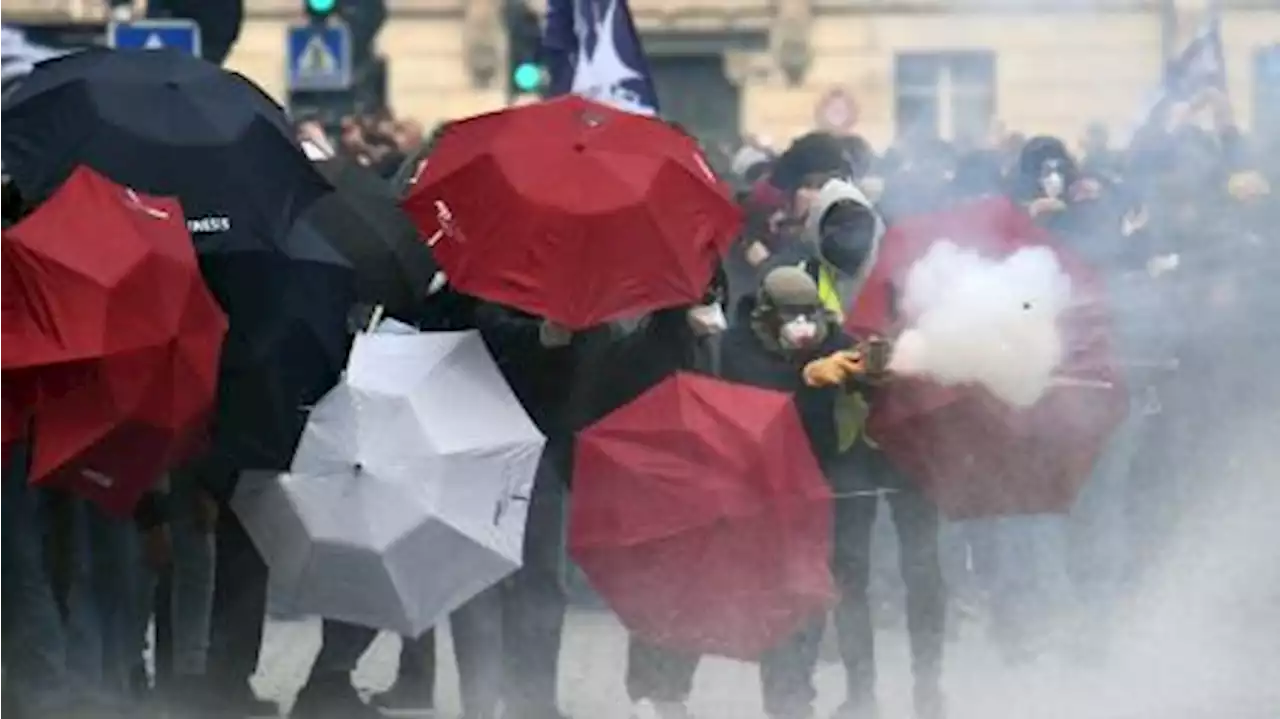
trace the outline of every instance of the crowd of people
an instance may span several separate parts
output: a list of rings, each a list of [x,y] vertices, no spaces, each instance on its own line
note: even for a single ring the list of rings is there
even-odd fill
[[[1089,657],[1105,650],[1110,609],[1148,566],[1188,503],[1229,468],[1214,439],[1235,423],[1272,422],[1279,389],[1269,368],[1280,356],[1272,314],[1280,307],[1270,274],[1280,269],[1280,140],[1244,134],[1220,111],[1203,125],[1181,105],[1119,148],[1095,127],[1078,153],[1059,137],[1009,135],[986,147],[960,149],[935,138],[907,138],[879,155],[860,137],[809,132],[778,152],[762,143],[745,143],[729,163],[746,227],[699,304],[662,310],[633,322],[580,332],[435,285],[414,320],[422,330],[478,328],[515,393],[548,440],[530,507],[523,568],[454,612],[450,620],[467,719],[559,719],[558,666],[566,609],[562,536],[574,433],[678,370],[695,371],[795,394],[816,455],[835,490],[833,572],[840,593],[832,618],[847,685],[838,719],[877,717],[874,626],[899,612],[886,599],[904,595],[917,718],[946,717],[943,683],[947,637],[964,618],[980,613],[1007,661],[1017,664],[1058,648],[1048,627],[1066,600],[1053,583],[1065,578],[1076,601],[1092,607],[1072,637]],[[882,380],[841,324],[895,221],[979,198],[1006,196],[1105,274],[1111,293],[1131,409],[1072,515],[951,524],[863,433],[833,421],[840,388],[855,386],[865,408]],[[167,494],[136,512],[141,554],[112,550],[111,521],[50,490],[33,501],[10,493],[22,458],[10,457],[5,469],[5,703],[19,718],[140,716],[158,706],[180,717],[274,716],[278,707],[255,696],[248,680],[257,670],[267,608],[268,571],[233,511],[179,471],[169,478]],[[404,638],[396,684],[367,704],[350,682],[355,665],[378,633],[374,629],[325,620],[322,649],[291,712],[299,719],[355,719],[392,709],[425,709],[434,702],[434,634]],[[315,123],[299,123],[297,138],[320,158],[338,153],[374,170],[406,194],[430,150],[421,126],[383,113],[345,120],[333,143]],[[637,718],[684,719],[699,658],[632,638],[624,681]],[[771,719],[813,717],[813,679],[828,618],[823,615],[760,660],[763,704]],[[44,713],[40,699],[69,691],[84,676],[101,686],[65,714]],[[143,626],[154,613],[160,642],[154,692],[144,662]],[[9,578],[11,552],[34,553],[48,575]],[[898,542],[872,544],[882,501],[890,511]],[[900,572],[883,574],[879,554],[895,544]],[[1065,545],[1044,541],[1062,532]]]

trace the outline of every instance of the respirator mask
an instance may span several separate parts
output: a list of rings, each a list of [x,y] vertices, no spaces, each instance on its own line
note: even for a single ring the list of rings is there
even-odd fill
[[[779,312],[780,319],[778,340],[781,347],[787,350],[799,350],[811,348],[821,343],[825,338],[825,329],[821,323],[822,311],[817,308],[798,308],[791,310],[784,310]]]
[[[1061,160],[1046,160],[1042,168],[1040,179],[1040,185],[1045,197],[1052,199],[1060,199],[1066,188],[1065,178],[1061,166]]]

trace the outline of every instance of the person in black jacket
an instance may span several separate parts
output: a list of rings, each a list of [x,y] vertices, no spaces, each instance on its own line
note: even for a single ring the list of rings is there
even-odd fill
[[[714,374],[716,362],[715,338],[724,328],[722,304],[726,289],[725,273],[721,270],[717,273],[700,304],[659,310],[642,319],[636,329],[610,344],[592,358],[591,371],[582,373],[583,380],[577,388],[576,428],[585,428],[632,401],[676,372],[689,371]],[[692,680],[699,658],[655,646],[631,636],[628,642],[628,657],[625,681],[629,697],[636,704],[651,702],[663,718],[685,716],[684,703],[692,689]]]
[[[570,400],[580,358],[588,354],[596,340],[606,334],[603,330],[574,333],[556,323],[493,303],[477,302],[472,319],[514,393],[547,440],[534,483],[524,539],[522,566],[502,585],[503,683],[502,697],[506,715],[528,719],[559,719],[557,696],[558,664],[567,597],[561,578],[564,559],[563,535],[567,482],[571,467],[571,432]]]
[[[724,269],[719,267],[700,304],[679,306],[656,311],[641,319],[634,330],[613,341],[592,356],[589,371],[585,367],[575,388],[573,428],[581,430],[627,404],[674,373],[684,371],[715,374],[718,350],[715,340],[727,325],[723,305],[727,290],[727,278]]]

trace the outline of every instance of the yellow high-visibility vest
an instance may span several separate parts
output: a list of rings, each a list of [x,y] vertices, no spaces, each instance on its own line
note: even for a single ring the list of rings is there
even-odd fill
[[[843,324],[846,298],[841,298],[834,271],[825,262],[819,262],[817,279],[819,298],[825,308],[836,316],[837,320]]]
[[[837,445],[840,452],[849,451],[861,434],[866,441],[874,446],[862,431],[869,413],[869,407],[861,393],[855,390],[839,392],[834,404],[835,424],[837,436]],[[817,276],[819,299],[824,307],[836,317],[838,322],[843,323],[845,306],[854,298],[842,297],[834,270],[825,263],[819,262]]]

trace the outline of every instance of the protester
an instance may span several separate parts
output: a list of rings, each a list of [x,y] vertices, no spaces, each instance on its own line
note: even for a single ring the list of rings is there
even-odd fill
[[[481,303],[474,310],[474,321],[510,385],[547,440],[529,506],[522,567],[502,586],[501,615],[492,619],[501,622],[504,669],[503,701],[507,712],[531,719],[559,719],[558,684],[561,637],[568,602],[562,585],[564,502],[570,470],[570,435],[564,387],[573,381],[576,352],[584,340],[560,325],[493,304]]]

